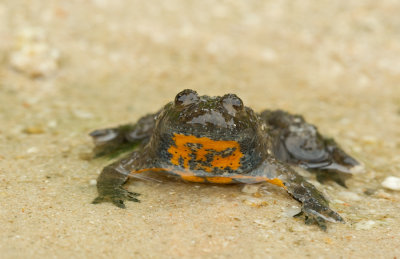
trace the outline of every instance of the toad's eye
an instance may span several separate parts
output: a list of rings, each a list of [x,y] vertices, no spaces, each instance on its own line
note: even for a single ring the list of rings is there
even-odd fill
[[[237,96],[234,94],[227,94],[222,97],[222,104],[229,114],[233,115],[238,111],[242,110],[243,108],[243,103],[241,99]]]
[[[179,106],[183,106],[192,104],[198,101],[199,99],[197,92],[189,89],[186,89],[177,94],[177,95],[175,98],[175,105]]]

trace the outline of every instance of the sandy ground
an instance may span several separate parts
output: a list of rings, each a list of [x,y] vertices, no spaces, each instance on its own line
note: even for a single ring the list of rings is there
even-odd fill
[[[2,0],[0,7],[0,258],[76,257],[171,258],[400,258],[400,193],[383,189],[380,184],[387,175],[400,176],[400,4],[396,1],[322,1],[318,0],[290,1],[196,1],[174,0],[139,1],[107,0],[80,1],[22,0]],[[217,186],[192,184],[160,178],[162,182],[137,180],[129,185],[130,189],[142,193],[140,204],[128,203],[125,211],[108,204],[95,205],[89,204],[97,193],[93,181],[104,166],[110,162],[106,159],[91,159],[92,143],[87,133],[94,129],[134,121],[144,114],[156,111],[184,88],[196,89],[200,94],[217,95],[235,93],[256,110],[281,108],[302,114],[325,134],[334,137],[351,154],[365,164],[366,172],[348,180],[348,190],[332,183],[317,186],[330,198],[332,206],[346,219],[347,224],[330,224],[327,234],[290,216],[300,205],[282,191],[268,185],[262,186],[256,195],[242,190],[244,186]]]

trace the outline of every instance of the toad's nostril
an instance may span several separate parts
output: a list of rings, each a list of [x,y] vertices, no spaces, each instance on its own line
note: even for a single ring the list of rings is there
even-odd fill
[[[199,98],[197,92],[193,90],[189,89],[185,89],[176,95],[175,100],[175,105],[183,105],[183,106],[187,105],[192,104],[198,101]]]
[[[228,112],[229,114],[233,115],[238,111],[242,110],[243,108],[243,103],[241,99],[237,96],[234,94],[227,94],[223,96],[221,100],[224,107]]]

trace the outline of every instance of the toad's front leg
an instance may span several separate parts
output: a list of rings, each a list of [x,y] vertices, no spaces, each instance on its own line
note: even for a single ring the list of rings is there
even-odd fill
[[[316,223],[322,230],[326,230],[326,222],[344,222],[343,218],[336,212],[329,208],[329,203],[322,193],[315,188],[312,184],[308,182],[301,176],[296,173],[293,169],[274,159],[271,158],[264,162],[254,173],[254,175],[257,180],[263,180],[274,184],[284,188],[293,198],[302,203],[301,212],[297,216],[304,215],[305,217],[305,224],[311,224]]]
[[[93,200],[92,204],[97,204],[103,202],[111,202],[115,205],[121,208],[125,208],[124,200],[127,200],[137,202],[141,202],[135,197],[140,195],[140,194],[128,191],[122,187],[127,181],[130,173],[135,166],[135,162],[140,158],[137,152],[133,152],[129,156],[111,164],[105,167],[102,171],[97,180],[98,197]]]
[[[315,186],[308,182],[301,176],[293,172],[289,171],[284,175],[283,180],[286,190],[297,200],[302,203],[301,211],[302,212],[295,216],[305,215],[305,224],[310,224],[317,223],[320,228],[325,231],[327,229],[326,222],[344,222],[343,218],[336,212],[331,209],[327,200],[320,191],[317,190]]]

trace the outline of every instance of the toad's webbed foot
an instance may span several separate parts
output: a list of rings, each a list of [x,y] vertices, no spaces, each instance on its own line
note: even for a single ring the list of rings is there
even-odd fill
[[[296,175],[291,179],[295,181],[287,185],[289,193],[297,200],[302,203],[301,212],[295,216],[305,215],[305,224],[311,224],[316,223],[322,230],[326,231],[327,227],[325,222],[344,222],[343,218],[336,212],[329,208],[329,203],[322,193],[316,189],[313,185],[303,179],[301,176]]]
[[[124,200],[136,202],[140,202],[136,197],[140,195],[140,194],[128,191],[122,187],[127,182],[130,172],[136,168],[135,162],[139,160],[139,156],[137,152],[133,152],[133,153],[120,160],[109,165],[103,169],[97,180],[97,185],[98,197],[91,203],[96,204],[104,202],[110,202],[117,206],[121,208],[125,208]]]
[[[99,196],[93,200],[92,204],[96,204],[104,202],[110,202],[120,208],[126,208],[124,201],[127,200],[135,202],[140,202],[140,200],[136,198],[136,197],[140,195],[139,193],[131,192],[126,190],[121,187],[116,187],[110,186],[108,187],[100,187],[98,188],[99,192]]]
[[[327,228],[326,222],[344,222],[343,218],[329,207],[329,202],[319,190],[312,184],[307,181],[300,175],[294,171],[291,167],[272,158],[262,164],[259,169],[253,172],[259,178],[265,177],[266,181],[284,188],[293,198],[302,204],[301,211],[297,216],[305,215],[305,224],[317,224],[324,232]]]
[[[327,229],[326,222],[344,222],[343,218],[337,213],[325,205],[320,203],[317,199],[312,199],[305,201],[302,205],[301,212],[294,217],[298,217],[304,215],[306,224],[312,224],[316,223],[322,230],[326,231]]]

